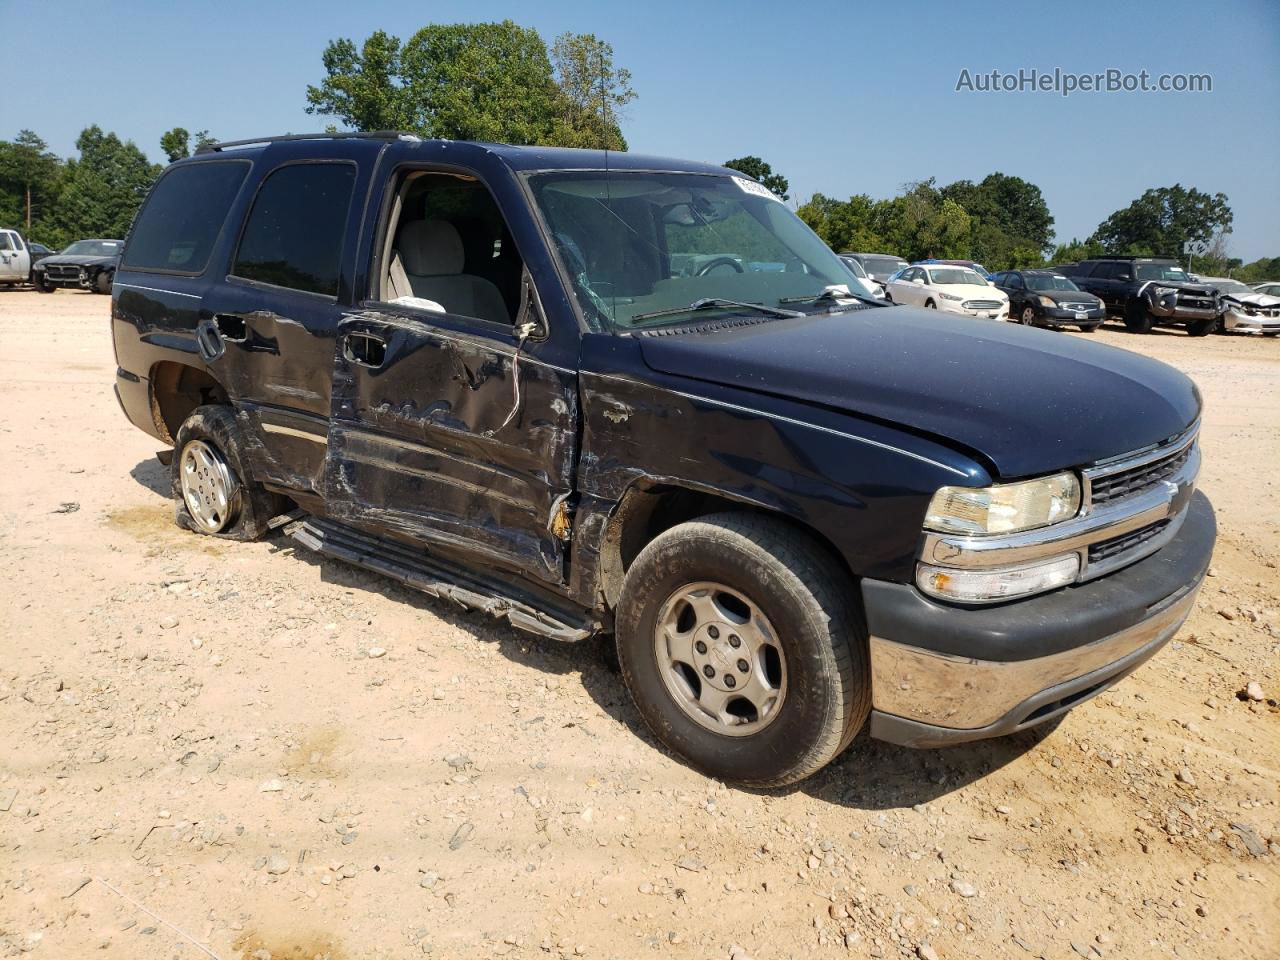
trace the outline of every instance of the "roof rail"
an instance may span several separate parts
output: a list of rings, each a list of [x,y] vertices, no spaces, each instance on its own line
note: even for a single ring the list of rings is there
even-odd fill
[[[399,131],[384,131],[366,132],[326,132],[306,134],[292,134],[260,137],[202,145],[195,151],[196,155],[221,151],[226,149],[259,144],[307,140],[352,139],[394,140],[403,137],[418,139],[415,135]]]

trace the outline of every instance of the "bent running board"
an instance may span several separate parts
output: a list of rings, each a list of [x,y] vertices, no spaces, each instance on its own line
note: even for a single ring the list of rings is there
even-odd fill
[[[550,612],[539,607],[535,598],[520,599],[512,587],[466,573],[446,564],[440,558],[387,539],[376,537],[335,521],[314,517],[309,517],[286,528],[286,532],[299,543],[317,552],[386,576],[431,596],[451,601],[464,609],[485,612],[525,631],[561,641],[574,642],[586,639],[600,630],[601,625],[583,613],[575,614],[559,609]]]

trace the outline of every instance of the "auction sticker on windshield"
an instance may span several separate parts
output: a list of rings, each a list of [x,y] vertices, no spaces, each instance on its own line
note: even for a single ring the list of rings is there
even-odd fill
[[[756,182],[742,177],[734,176],[731,178],[744,192],[749,194],[763,197],[781,202],[779,197],[767,188]]]

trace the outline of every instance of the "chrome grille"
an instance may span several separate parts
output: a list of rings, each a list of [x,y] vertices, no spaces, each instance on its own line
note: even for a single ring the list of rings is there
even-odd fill
[[[47,276],[57,279],[69,280],[70,279],[78,279],[80,275],[81,267],[77,265],[55,264],[51,264],[46,267]]]
[[[1188,293],[1179,293],[1177,297],[1177,302],[1178,306],[1198,309],[1211,309],[1215,307],[1215,301],[1213,296]]]
[[[995,310],[999,309],[1001,305],[999,301],[981,300],[971,300],[965,302],[964,306],[969,309],[978,310]]]
[[[1088,560],[1091,565],[1123,554],[1144,544],[1160,535],[1171,521],[1165,519],[1118,537],[1092,544],[1088,549]]]
[[[1179,471],[1191,455],[1192,443],[1164,457],[1131,469],[1093,478],[1091,484],[1091,501],[1093,505],[1110,502],[1140,493],[1171,477]]]
[[[1098,308],[1101,305],[1097,303],[1081,302],[1063,302],[1059,305],[1062,309],[1074,311],[1090,311]]]

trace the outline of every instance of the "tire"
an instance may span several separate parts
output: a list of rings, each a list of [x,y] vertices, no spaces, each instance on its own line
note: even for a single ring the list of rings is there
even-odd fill
[[[52,294],[57,288],[49,284],[42,278],[38,278],[32,281],[37,291],[46,294]]]
[[[926,309],[937,309],[936,303],[932,299],[928,299],[924,305]]]
[[[1087,324],[1083,325],[1079,325],[1079,329],[1082,333],[1091,334],[1096,333],[1100,325],[1101,324]]]
[[[1031,307],[1027,305],[1023,310],[1019,317],[1018,323],[1027,326],[1035,326],[1035,310]]]
[[[707,775],[753,787],[776,787],[794,783],[815,773],[839,754],[863,726],[871,707],[868,637],[856,589],[815,542],[776,519],[749,514],[721,513],[685,523],[662,533],[644,548],[627,572],[615,620],[620,668],[631,696],[650,730],[667,748]],[[755,712],[723,689],[735,669],[743,671],[743,693],[765,678],[778,696],[767,712]],[[687,637],[687,656],[704,662],[679,667],[663,654],[670,648],[658,632],[660,618],[680,631],[663,633],[663,638]],[[699,673],[711,667],[725,701],[718,719],[701,712],[691,701],[718,690]],[[753,634],[774,638],[773,653],[751,648]],[[713,616],[700,618],[684,597],[695,596]],[[737,652],[730,648],[735,629],[744,634]],[[745,671],[744,649],[756,665]],[[697,650],[699,636],[703,641],[703,659]]]
[[[1186,326],[1188,336],[1193,337],[1203,337],[1208,335],[1219,325],[1219,320],[1216,316],[1211,318],[1204,318],[1190,322]]]
[[[171,464],[176,524],[195,533],[240,541],[258,540],[268,532],[270,521],[285,510],[284,499],[245,479],[249,477],[239,428],[229,406],[208,405],[197,408],[184,422],[178,432]],[[217,487],[222,487],[222,498],[209,495]],[[188,476],[188,488],[184,489],[183,473]]]
[[[100,294],[110,294],[112,289],[113,281],[113,272],[107,271],[101,271],[95,279],[94,286],[95,291]]]
[[[1132,333],[1139,334],[1147,334],[1151,332],[1153,324],[1153,319],[1141,302],[1136,301],[1129,305],[1125,312],[1124,321],[1127,330]]]

